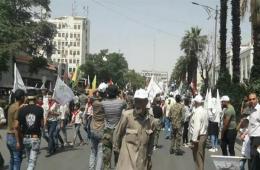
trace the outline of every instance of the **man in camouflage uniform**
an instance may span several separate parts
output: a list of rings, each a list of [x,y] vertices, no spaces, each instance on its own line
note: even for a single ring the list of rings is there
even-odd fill
[[[172,134],[173,138],[172,137],[171,143],[170,154],[172,154],[175,152],[176,155],[182,155],[182,153],[180,149],[182,133],[181,131],[181,127],[183,123],[183,113],[184,107],[182,103],[181,105],[181,97],[180,95],[176,95],[175,98],[176,103],[171,107],[170,111],[169,116],[171,120],[173,128]]]

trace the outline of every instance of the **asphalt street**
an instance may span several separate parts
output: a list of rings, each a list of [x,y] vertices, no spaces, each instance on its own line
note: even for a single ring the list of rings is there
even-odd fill
[[[45,156],[46,154],[47,144],[42,138],[41,145],[41,150],[37,162],[37,170],[88,170],[88,165],[90,153],[90,145],[88,144],[82,146],[66,147],[63,149],[59,149],[57,153],[50,157],[46,158]],[[169,154],[170,140],[165,140],[162,132],[160,136],[160,141],[161,148],[154,151],[152,158],[153,170],[190,170],[195,169],[191,149],[182,147],[184,154],[181,156],[171,155]],[[5,169],[7,170],[8,168],[9,153],[6,146],[5,141],[5,130],[0,130],[0,134],[2,135],[2,139],[0,142],[0,150],[4,157],[5,161]],[[210,156],[212,154],[206,151],[205,170],[214,170],[215,168],[212,160]],[[73,128],[68,128],[69,135],[67,139],[72,140],[73,132]],[[27,162],[25,157],[22,163],[22,170],[26,169]],[[236,146],[236,155],[240,155],[240,152]],[[221,155],[220,150],[213,155]],[[82,135],[86,136],[84,131],[82,129]]]

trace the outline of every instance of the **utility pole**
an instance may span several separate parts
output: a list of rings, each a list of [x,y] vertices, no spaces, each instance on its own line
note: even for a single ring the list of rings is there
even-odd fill
[[[215,80],[216,78],[215,73],[216,75],[215,65],[216,67],[217,51],[217,31],[218,19],[219,9],[218,11],[218,7],[217,5],[215,9],[209,6],[200,4],[195,2],[190,2],[194,5],[200,6],[206,11],[209,16],[208,20],[210,18],[211,18],[210,12],[212,11],[215,12],[215,24],[214,28],[215,26],[214,35],[214,50],[212,62],[212,85],[210,86],[214,87],[215,85],[216,80]]]

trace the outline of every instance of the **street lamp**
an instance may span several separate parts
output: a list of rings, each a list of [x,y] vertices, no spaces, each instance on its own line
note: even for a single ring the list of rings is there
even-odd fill
[[[215,84],[215,67],[216,63],[217,51],[217,27],[218,17],[219,9],[218,11],[218,7],[217,5],[215,9],[209,6],[197,3],[198,2],[190,2],[194,5],[200,6],[206,11],[209,16],[208,20],[209,19],[212,17],[211,13],[212,11],[215,12],[215,28],[214,43],[214,51],[213,62],[212,60],[213,64],[213,68],[212,83],[213,87]]]

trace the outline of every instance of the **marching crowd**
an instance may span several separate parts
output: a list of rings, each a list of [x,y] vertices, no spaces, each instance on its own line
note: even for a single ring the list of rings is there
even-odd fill
[[[14,94],[15,100],[9,107],[7,111],[6,118],[2,108],[0,108],[0,124],[7,124],[6,144],[10,154],[9,170],[20,170],[23,156],[25,154],[28,161],[27,170],[37,169],[36,164],[42,137],[48,144],[48,153],[45,157],[50,157],[56,153],[58,148],[63,148],[67,146],[83,145],[90,142],[91,150],[88,169],[92,170],[111,169],[111,163],[112,159],[117,170],[148,170],[152,169],[152,164],[151,157],[153,152],[160,148],[159,139],[160,133],[163,129],[165,139],[170,140],[171,144],[169,151],[170,154],[181,155],[183,154],[181,147],[188,147],[192,149],[193,156],[196,170],[204,170],[204,165],[206,144],[209,139],[210,143],[209,153],[218,151],[219,138],[220,140],[220,147],[224,156],[235,156],[234,146],[238,136],[243,141],[241,153],[244,158],[240,162],[240,169],[244,170],[246,161],[248,160],[248,169],[253,170],[260,170],[260,109],[256,93],[251,93],[245,99],[241,111],[241,119],[238,124],[235,110],[230,101],[229,96],[222,96],[221,101],[221,110],[216,109],[217,102],[217,98],[211,98],[206,107],[202,96],[197,95],[193,98],[185,97],[177,93],[170,92],[167,96],[162,93],[156,95],[152,101],[148,100],[149,96],[146,90],[142,89],[137,90],[133,93],[129,92],[120,92],[117,85],[101,83],[97,89],[88,95],[83,92],[79,93],[71,102],[63,105],[54,100],[52,92],[43,89],[41,95],[37,94],[35,90],[31,90],[26,93],[20,89],[16,90]],[[67,126],[74,126],[74,135],[72,141],[69,143],[67,132]],[[88,141],[85,140],[81,133],[81,125],[86,132]],[[79,138],[80,143],[76,144],[77,138]]]

